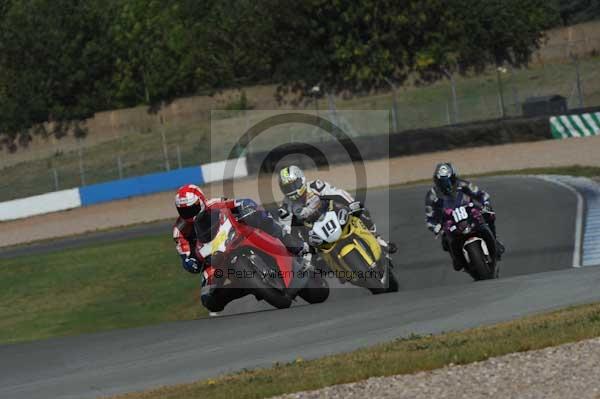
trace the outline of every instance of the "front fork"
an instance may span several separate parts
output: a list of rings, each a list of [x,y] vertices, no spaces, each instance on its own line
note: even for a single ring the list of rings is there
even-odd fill
[[[458,257],[461,264],[468,263],[469,261],[465,255],[466,251],[464,249],[465,246],[470,240],[479,238],[483,240],[489,253],[486,255],[490,256],[490,261],[495,262],[497,253],[496,242],[494,235],[487,224],[480,224],[474,233],[464,238],[459,236],[459,237],[448,238],[448,247],[451,257]]]

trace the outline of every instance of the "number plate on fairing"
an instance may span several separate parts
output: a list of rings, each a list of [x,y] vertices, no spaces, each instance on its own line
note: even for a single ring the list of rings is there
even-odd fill
[[[226,246],[226,242],[229,235],[230,230],[232,229],[232,225],[230,221],[226,220],[220,227],[216,235],[213,240],[205,244],[201,247],[199,251],[201,256],[205,257],[205,258],[218,252],[225,252]]]
[[[324,241],[330,243],[336,242],[341,236],[342,232],[342,228],[337,216],[334,211],[328,211],[324,216],[314,223],[312,229],[315,234]]]
[[[462,207],[456,208],[452,211],[452,215],[455,222],[458,223],[468,218],[468,213],[465,207],[463,205]]]

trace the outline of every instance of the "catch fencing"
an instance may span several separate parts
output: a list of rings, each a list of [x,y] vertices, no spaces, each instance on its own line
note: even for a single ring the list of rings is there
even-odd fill
[[[39,140],[26,149],[20,149],[14,153],[0,150],[0,201],[8,200],[113,181],[127,182],[130,178],[151,173],[167,173],[221,160],[229,157],[228,149],[234,148],[240,130],[246,130],[258,122],[253,113],[233,109],[235,105],[224,100],[220,104],[199,98],[176,100],[158,115],[136,109],[111,112],[104,125],[89,121],[89,133],[85,139],[72,138]],[[466,123],[476,121],[520,116],[526,98],[558,94],[565,97],[570,109],[600,105],[600,38],[586,37],[559,44],[545,46],[529,68],[515,69],[505,66],[489,69],[483,75],[471,76],[453,75],[448,79],[426,86],[416,86],[408,81],[401,89],[391,81],[389,91],[349,98],[322,93],[295,108],[326,117],[356,137],[372,136],[390,130],[394,132]],[[263,151],[276,145],[297,140],[322,142],[331,139],[317,128],[279,127],[278,142],[254,143],[249,151]],[[389,120],[350,120],[340,117],[343,110],[389,110]],[[275,104],[265,100],[267,94],[248,89],[248,102],[262,107]],[[223,111],[217,121],[211,119],[209,108],[233,108]],[[128,120],[116,129],[107,127],[114,118]],[[222,153],[215,152],[214,148],[224,148]],[[245,156],[241,151],[234,156]]]

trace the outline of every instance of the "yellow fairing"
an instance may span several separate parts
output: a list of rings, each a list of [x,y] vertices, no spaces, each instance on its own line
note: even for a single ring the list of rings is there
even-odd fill
[[[344,271],[353,271],[352,265],[347,265],[344,259],[350,252],[355,251],[359,254],[367,266],[373,266],[378,263],[382,255],[382,250],[375,237],[358,217],[351,216],[349,221],[344,227],[342,235],[338,241],[332,244],[328,244],[320,248],[323,258],[333,270]]]

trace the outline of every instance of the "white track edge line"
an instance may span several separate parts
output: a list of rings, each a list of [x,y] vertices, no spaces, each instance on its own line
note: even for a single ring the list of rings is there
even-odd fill
[[[567,189],[575,195],[577,199],[577,205],[575,225],[575,242],[573,254],[573,262],[572,267],[577,268],[583,267],[582,266],[581,252],[582,242],[583,214],[583,202],[584,202],[582,194],[575,188],[557,179],[543,175],[531,175],[547,182],[553,183]]]

